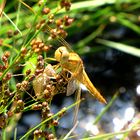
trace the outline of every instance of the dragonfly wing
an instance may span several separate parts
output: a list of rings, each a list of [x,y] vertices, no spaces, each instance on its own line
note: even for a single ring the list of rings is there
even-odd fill
[[[73,94],[78,88],[78,84],[76,80],[77,79],[73,79],[72,77],[72,79],[68,81],[67,90],[67,91],[66,95],[69,96]]]
[[[79,102],[75,107],[74,115],[73,124],[75,125],[78,119],[78,115],[80,104]],[[76,95],[75,93],[76,97],[76,102],[80,101],[81,95],[81,90],[80,85],[76,91]]]

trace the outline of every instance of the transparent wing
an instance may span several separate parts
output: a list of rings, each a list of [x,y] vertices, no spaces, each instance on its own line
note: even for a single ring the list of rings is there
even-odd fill
[[[81,95],[81,91],[80,84],[76,79],[73,78],[68,81],[67,90],[67,96],[68,96],[74,93],[75,91],[76,95],[75,93],[76,97],[76,102],[80,100]],[[78,119],[78,114],[80,103],[78,103],[75,107],[74,116],[73,120],[73,124],[75,125]]]
[[[79,102],[75,107],[74,114],[73,124],[75,125],[78,120],[78,115],[80,104]],[[79,85],[77,90],[76,91],[76,95],[75,93],[76,97],[76,102],[80,101],[81,95],[81,89]]]
[[[67,90],[67,91],[66,95],[69,96],[73,94],[78,88],[79,85],[78,84],[76,79],[72,78],[72,79],[68,81]]]

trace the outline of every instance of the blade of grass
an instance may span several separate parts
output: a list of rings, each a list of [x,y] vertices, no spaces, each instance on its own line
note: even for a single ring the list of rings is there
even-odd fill
[[[6,128],[2,129],[2,140],[7,140],[6,135],[6,129],[4,129]]]
[[[7,14],[3,11],[3,14],[9,21],[13,26],[15,29],[16,30],[20,33],[21,37],[22,35],[22,33],[14,22],[9,18]]]
[[[117,10],[120,10],[121,9],[120,2],[121,4],[121,0],[116,0],[116,1],[115,5]]]
[[[140,127],[140,120],[137,120],[134,124],[130,125],[130,128],[128,128],[132,130],[136,128],[137,128],[138,125],[138,129],[140,129],[139,125]],[[129,131],[125,133],[124,133],[123,137],[119,140],[126,140],[127,138],[126,139],[127,135],[128,137]]]
[[[64,108],[57,113],[53,115],[53,116],[48,118],[36,126],[29,130],[26,134],[22,136],[19,140],[22,140],[36,129],[45,123],[56,117],[70,109],[81,102],[83,99],[79,100],[81,101],[78,101],[71,105],[66,108]]]
[[[101,25],[97,28],[98,29],[92,32],[92,33],[82,40],[78,42],[77,46],[76,44],[77,48],[81,48],[86,45],[86,44],[92,40],[100,34],[102,34],[100,33],[104,30],[105,26],[106,25]]]
[[[35,15],[33,20],[32,25],[28,32],[25,40],[24,39],[23,47],[25,45],[27,41],[29,36],[30,36],[30,34],[34,29],[36,22],[41,12],[47,1],[48,0],[44,0],[41,6],[40,7],[40,8],[37,12],[37,13],[31,8],[33,7],[31,7],[21,0],[19,1],[26,7]],[[41,27],[41,29],[42,29],[42,28]]]
[[[35,14],[34,10],[28,5],[24,2],[21,0],[18,1],[21,3],[31,11]]]
[[[87,0],[89,1],[85,1],[72,3],[71,10],[71,11],[76,10],[78,11],[80,9],[92,7],[96,7],[94,8],[108,4],[115,4],[116,2],[116,0]],[[133,2],[133,0],[119,0],[119,3],[129,3]]]
[[[124,52],[137,57],[140,57],[140,49],[139,49],[135,47],[120,43],[115,42],[102,39],[96,39],[96,42],[100,44],[104,45],[111,48],[116,49],[120,51]]]
[[[14,140],[17,140],[17,128],[15,128],[14,135]]]
[[[119,93],[119,91],[117,91],[114,95],[112,99],[111,100],[102,111],[95,119],[93,123],[93,125],[97,124],[102,117],[107,111],[111,106],[117,98]]]
[[[109,4],[113,3],[117,0],[101,0],[103,1],[95,0],[91,0],[93,1],[89,1],[77,2],[72,5],[71,10],[76,9],[82,8],[86,8],[90,6],[94,6],[95,7],[103,5],[108,3]]]
[[[21,4],[19,1],[18,6],[18,7],[16,19],[16,25],[18,26],[20,14]]]
[[[0,3],[0,17],[1,17],[3,10],[5,6],[6,0],[1,1],[3,0],[1,0]]]
[[[77,126],[79,122],[77,121],[73,127],[66,135],[62,140],[67,140],[68,138]]]
[[[109,133],[97,136],[80,139],[83,140],[107,140],[111,138],[113,138],[118,135],[124,134],[131,131],[140,129],[140,128],[136,128],[138,127],[131,129],[129,129],[118,132]]]
[[[9,44],[3,43],[1,47],[6,47],[12,50],[13,51],[17,54],[18,54],[18,50],[14,47]]]
[[[140,3],[138,1],[137,3],[129,7],[128,10],[129,11],[138,10],[136,9],[140,8]]]
[[[121,23],[123,25],[129,28],[139,34],[140,34],[140,27],[135,24],[128,19],[126,19],[126,17],[124,15],[120,14],[118,14],[117,19],[117,21]]]
[[[100,0],[102,1],[96,0],[88,0],[90,1],[85,1],[73,3],[71,7],[71,12],[73,10],[77,10],[85,8],[93,7],[97,7],[107,4],[112,4],[116,2],[116,0]]]

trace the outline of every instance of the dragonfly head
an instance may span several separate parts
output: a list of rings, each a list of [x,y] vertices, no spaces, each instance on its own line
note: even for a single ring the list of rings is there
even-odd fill
[[[62,46],[58,48],[55,52],[55,56],[54,57],[57,61],[61,63],[66,62],[68,61],[69,57],[69,53],[66,47],[64,46]]]

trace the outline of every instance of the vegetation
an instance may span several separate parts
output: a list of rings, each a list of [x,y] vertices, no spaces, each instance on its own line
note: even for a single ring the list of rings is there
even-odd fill
[[[42,0],[32,0],[28,1],[18,0],[12,0],[11,2],[4,0],[0,0],[0,117],[1,139],[4,140],[13,139],[15,140],[32,139],[36,140],[41,139],[53,140],[58,139],[64,140],[69,139],[73,139],[78,136],[73,134],[74,130],[77,127],[78,123],[77,121],[68,133],[64,133],[59,136],[57,134],[57,129],[59,129],[59,120],[63,118],[71,108],[78,106],[84,99],[79,99],[72,104],[61,109],[53,114],[51,110],[53,100],[57,94],[66,95],[68,82],[71,75],[68,71],[63,71],[59,63],[55,60],[54,55],[55,51],[61,46],[65,46],[72,49],[75,52],[81,56],[84,56],[101,53],[111,49],[116,50],[121,53],[125,53],[138,59],[140,56],[140,47],[138,49],[140,29],[139,25],[140,23],[140,17],[139,13],[140,9],[140,5],[139,0],[91,0],[83,1],[57,0],[52,1]],[[90,140],[113,139],[118,135],[123,134],[121,139],[124,140],[128,137],[132,138],[130,134],[137,131],[139,128],[140,122],[139,120],[130,125],[125,125],[127,127],[118,132],[112,132],[108,133],[104,131],[96,136],[92,136],[88,131],[83,134],[82,140]],[[18,134],[18,126],[24,115],[29,112],[37,112],[40,116],[41,120],[39,124],[27,130],[25,134]],[[92,123],[96,126],[102,117],[112,105],[118,96],[119,92],[118,89],[116,93],[111,99],[101,112]],[[125,38],[125,34],[129,34]]]

